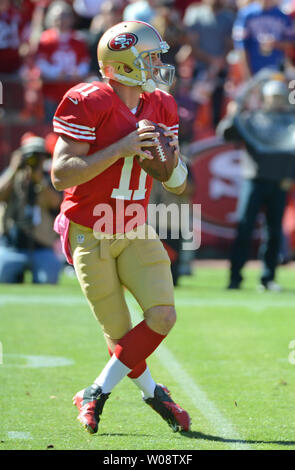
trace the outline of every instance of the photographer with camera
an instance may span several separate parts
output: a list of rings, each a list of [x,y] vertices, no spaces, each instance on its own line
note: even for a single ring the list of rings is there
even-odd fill
[[[61,201],[61,197],[51,185],[49,176],[43,170],[44,161],[50,156],[46,150],[44,139],[32,134],[25,134],[22,139],[20,148],[13,153],[8,167],[0,176],[0,201],[3,205],[2,228],[3,233],[0,237],[0,283],[18,283],[23,282],[25,270],[31,270],[33,283],[46,283],[53,284],[57,283],[61,264],[53,249],[56,237],[52,228],[54,217]]]
[[[274,75],[272,71],[263,70],[253,78],[245,88],[242,96],[236,101],[230,102],[227,115],[220,123],[216,132],[226,140],[242,144],[245,148],[242,160],[242,173],[243,177],[239,197],[237,211],[238,220],[236,237],[233,243],[230,259],[230,274],[229,289],[239,289],[243,278],[241,274],[242,269],[247,260],[253,232],[259,211],[264,208],[265,214],[266,237],[262,246],[261,252],[263,261],[263,268],[260,278],[259,290],[281,291],[281,287],[275,282],[275,274],[278,263],[282,237],[282,218],[286,204],[287,194],[295,178],[295,112],[288,100],[289,90],[283,76]],[[256,90],[260,92],[261,102],[256,109],[245,109],[252,102],[251,93]]]

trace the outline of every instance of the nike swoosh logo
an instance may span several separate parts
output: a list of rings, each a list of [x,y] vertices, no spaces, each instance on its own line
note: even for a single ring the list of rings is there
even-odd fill
[[[78,104],[78,99],[74,99],[70,97],[67,98],[70,100],[76,105]]]

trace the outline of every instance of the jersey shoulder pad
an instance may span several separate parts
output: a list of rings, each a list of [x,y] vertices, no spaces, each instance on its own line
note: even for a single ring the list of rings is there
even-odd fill
[[[177,104],[173,96],[167,92],[164,91],[159,89],[156,89],[154,93],[155,100],[160,104],[167,110],[170,112],[176,111],[177,113]]]
[[[93,82],[87,83],[82,82],[74,86],[67,91],[64,97],[71,97],[76,99],[80,102],[86,101],[89,106],[93,102],[101,101],[107,99],[107,94],[105,91],[105,84],[98,81]]]
[[[76,140],[90,143],[96,140],[95,131],[104,115],[106,109],[108,109],[104,92],[100,82],[94,82],[90,83],[80,83],[71,88],[64,96],[57,109],[53,121],[54,131],[59,134],[64,134]]]
[[[170,94],[160,89],[156,89],[154,93],[152,93],[153,97],[152,98],[154,102],[153,104],[156,109],[160,110],[161,117],[163,118],[163,123],[169,126],[178,122],[178,107],[174,97]]]

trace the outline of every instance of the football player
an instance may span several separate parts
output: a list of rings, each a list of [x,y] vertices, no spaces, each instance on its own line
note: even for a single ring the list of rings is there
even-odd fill
[[[170,178],[163,184],[167,190],[180,194],[186,186],[187,168],[180,158],[177,135],[178,123],[177,106],[172,96],[158,89],[157,84],[171,85],[175,67],[162,63],[161,54],[168,51],[168,45],[151,25],[136,20],[117,24],[104,33],[98,45],[98,60],[105,82],[80,83],[66,93],[58,107],[54,117],[54,131],[59,134],[53,157],[52,180],[56,189],[64,192],[64,199],[54,229],[60,233],[65,253],[69,262],[73,263],[79,282],[92,310],[102,327],[111,358],[102,371],[92,384],[76,394],[73,400],[79,411],[78,418],[88,432],[95,433],[106,401],[116,384],[128,375],[141,390],[144,401],[158,413],[174,431],[183,430],[188,431],[190,426],[190,415],[173,401],[166,387],[154,382],[145,360],[161,343],[174,325],[176,318],[173,287],[169,258],[161,242],[151,227],[146,225],[146,211],[153,178],[143,170],[135,157],[152,159],[151,153],[141,148],[157,145],[158,134],[153,126],[137,127],[139,120],[146,119],[161,124],[175,149],[175,167]],[[133,328],[124,295],[124,286],[132,293],[142,308],[144,320]],[[106,219],[100,231],[94,227],[102,207],[112,208],[112,216]],[[134,204],[141,208],[145,216],[136,227],[131,227]],[[113,222],[124,213],[123,226],[113,228]],[[141,235],[133,237],[129,236],[131,232]],[[122,212],[118,213],[118,200]]]

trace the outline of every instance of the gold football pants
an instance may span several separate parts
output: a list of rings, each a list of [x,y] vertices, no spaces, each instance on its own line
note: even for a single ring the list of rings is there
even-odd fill
[[[168,255],[162,243],[153,229],[149,226],[143,226],[139,232],[141,236],[130,240],[130,232],[118,238],[114,236],[107,238],[102,238],[102,234],[94,233],[92,229],[70,222],[69,237],[75,270],[83,292],[87,299],[93,312],[101,325],[104,333],[111,338],[120,339],[132,328],[129,310],[124,297],[124,286],[132,293],[144,312],[152,307],[164,305],[174,306],[174,290]],[[149,229],[149,238],[145,236]],[[145,238],[142,236],[144,230]]]

